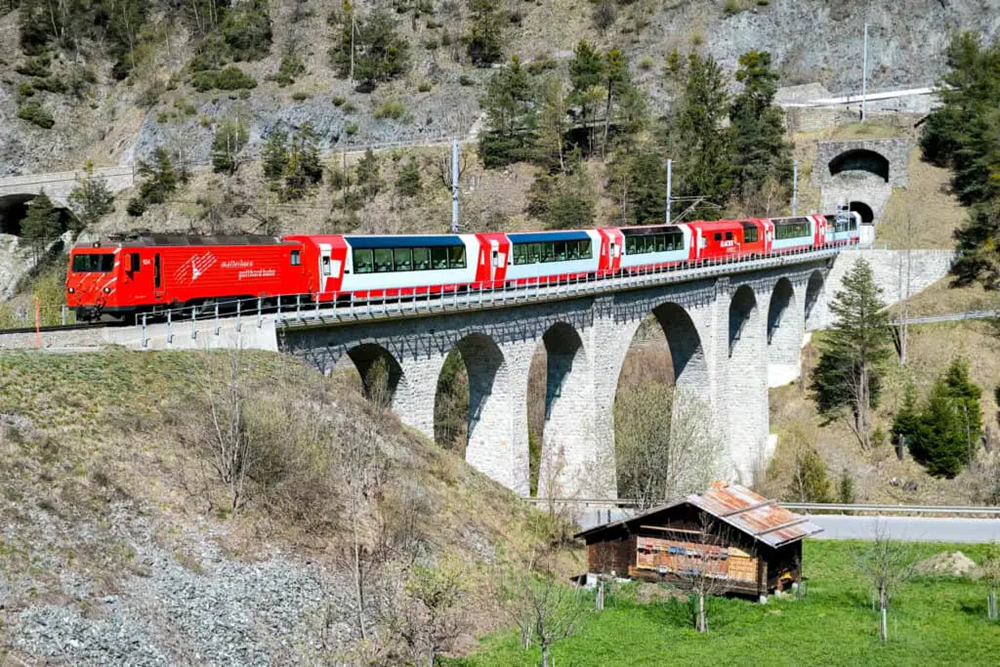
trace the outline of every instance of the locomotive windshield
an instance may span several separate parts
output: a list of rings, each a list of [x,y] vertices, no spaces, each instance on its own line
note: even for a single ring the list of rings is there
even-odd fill
[[[114,254],[77,254],[73,256],[72,271],[76,273],[90,273],[99,272],[103,273],[112,271],[114,263]]]

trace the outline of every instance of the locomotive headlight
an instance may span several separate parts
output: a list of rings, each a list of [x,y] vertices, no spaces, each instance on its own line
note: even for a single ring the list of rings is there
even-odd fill
[[[68,288],[68,293],[71,294],[75,294],[75,288],[71,287]]]
[[[104,287],[103,290],[104,293],[109,294],[110,294],[111,290],[110,287]]]

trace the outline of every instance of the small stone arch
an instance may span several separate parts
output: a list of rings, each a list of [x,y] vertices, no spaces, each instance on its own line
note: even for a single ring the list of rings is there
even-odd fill
[[[875,214],[873,208],[866,203],[861,201],[849,201],[849,211],[858,213],[861,219],[862,224],[873,224],[875,219]]]
[[[741,285],[735,290],[730,301],[728,341],[729,353],[723,403],[719,409],[728,421],[728,439],[734,472],[745,482],[751,482],[756,470],[763,465],[767,455],[766,448],[768,429],[767,361],[766,332],[755,292],[749,285]]]
[[[811,331],[821,328],[823,325],[824,310],[822,301],[825,294],[825,279],[821,271],[815,269],[810,275],[807,285],[804,306],[804,315],[805,331]]]
[[[5,234],[21,236],[22,232],[21,225],[28,212],[29,205],[39,195],[34,193],[24,193],[20,194],[11,194],[0,196],[0,234]],[[59,213],[62,230],[69,228],[74,215],[64,202],[52,197],[55,210]]]
[[[804,327],[803,314],[797,307],[795,291],[789,278],[782,277],[776,282],[771,294],[767,316],[767,329],[766,333],[768,365],[768,387],[785,385],[799,376],[799,356]]]
[[[376,343],[363,343],[348,350],[346,355],[354,365],[359,374],[364,395],[369,399],[391,405],[397,391],[404,379],[403,370],[396,358],[385,348]],[[378,376],[380,364],[384,367],[386,374],[383,378]]]
[[[591,486],[586,477],[586,463],[592,455],[594,435],[590,417],[594,399],[593,377],[583,341],[575,328],[566,322],[557,322],[546,330],[541,340],[546,356],[546,381],[543,436],[538,474],[538,495],[547,497],[554,493],[566,497]]]
[[[869,149],[859,148],[845,151],[837,155],[827,164],[831,177],[836,176],[844,172],[866,172],[878,176],[888,184],[890,177],[890,164],[889,159],[879,153]]]
[[[495,478],[504,471],[509,462],[509,448],[513,440],[513,418],[514,408],[510,400],[508,367],[502,351],[495,341],[486,334],[475,332],[464,336],[454,344],[461,355],[464,362],[468,379],[469,395],[465,456],[468,463],[479,470]]]
[[[700,334],[691,317],[683,307],[673,302],[667,302],[656,307],[652,312],[665,336],[670,352],[675,386],[704,398],[708,390],[708,374],[707,363]]]

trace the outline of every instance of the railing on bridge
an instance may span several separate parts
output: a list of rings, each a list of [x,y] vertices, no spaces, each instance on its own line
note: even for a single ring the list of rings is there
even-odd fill
[[[806,512],[868,514],[928,514],[973,515],[993,517],[1000,517],[1000,506],[957,506],[935,505],[871,504],[816,503],[779,502],[777,504],[788,509]],[[549,505],[563,507],[575,507],[596,510],[618,509],[623,510],[636,510],[640,505],[640,501],[633,499],[558,498],[531,497],[522,499],[529,503],[542,506]]]

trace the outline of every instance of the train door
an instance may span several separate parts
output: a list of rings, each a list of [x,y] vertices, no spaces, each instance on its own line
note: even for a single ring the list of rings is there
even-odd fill
[[[153,268],[154,296],[157,301],[162,300],[164,293],[162,277],[163,273],[161,255],[159,252],[154,255]]]
[[[822,247],[826,242],[826,236],[827,230],[825,217],[820,215],[813,215],[812,217],[815,227],[815,247]]]
[[[344,262],[342,257],[334,256],[333,248],[331,244],[319,243],[320,252],[319,283],[321,293],[326,294],[338,289],[342,279]]]
[[[772,250],[774,238],[774,223],[769,219],[762,219],[760,222],[763,234],[763,249],[765,254],[769,254]]]
[[[124,268],[124,278],[121,285],[121,290],[129,293],[131,298],[138,302],[147,302],[151,291],[152,273],[148,259],[143,262],[140,252],[123,250],[121,255]],[[143,270],[144,262],[147,268]]]
[[[504,282],[507,268],[507,258],[509,251],[509,243],[504,236],[502,239],[491,238],[489,243],[491,254],[491,279],[495,282]]]

